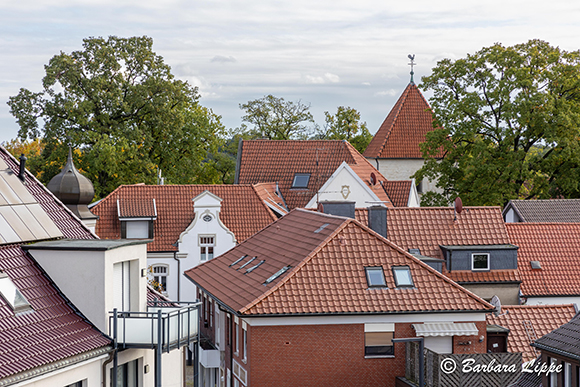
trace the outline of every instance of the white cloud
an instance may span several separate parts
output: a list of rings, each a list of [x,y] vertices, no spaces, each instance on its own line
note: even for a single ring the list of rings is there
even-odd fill
[[[233,63],[237,62],[236,58],[232,57],[234,56],[229,56],[215,55],[210,61],[210,62],[229,63]]]

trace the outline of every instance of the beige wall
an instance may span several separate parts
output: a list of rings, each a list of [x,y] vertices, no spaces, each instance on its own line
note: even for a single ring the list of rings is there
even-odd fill
[[[367,160],[385,176],[389,180],[410,180],[412,175],[423,166],[425,160],[419,159],[378,159],[368,158]],[[435,186],[436,182],[432,182],[428,179],[424,179],[422,188],[423,192],[432,191],[441,193],[442,191]],[[377,159],[378,161],[378,169],[377,166]]]
[[[503,305],[519,305],[519,284],[464,284],[462,286],[484,299],[489,300],[495,295],[497,295]]]

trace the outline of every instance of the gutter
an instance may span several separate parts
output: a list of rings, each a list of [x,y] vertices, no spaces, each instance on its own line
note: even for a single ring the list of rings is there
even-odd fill
[[[82,366],[86,363],[103,359],[109,354],[115,351],[111,346],[106,346],[67,358],[16,374],[0,380],[0,386],[20,386],[24,381],[27,384],[40,381],[48,377],[51,377],[74,368]]]

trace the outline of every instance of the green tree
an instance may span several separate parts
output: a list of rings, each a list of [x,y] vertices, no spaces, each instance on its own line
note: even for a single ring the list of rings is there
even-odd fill
[[[423,78],[423,88],[434,92],[430,100],[434,113],[434,130],[427,135],[427,142],[421,146],[427,163],[413,176],[419,181],[424,177],[438,181],[437,185],[445,191],[443,195],[434,194],[426,195],[423,203],[438,204],[448,203],[458,194],[467,205],[503,205],[510,199],[523,198],[580,197],[580,51],[567,52],[540,40],[531,40],[526,43],[508,47],[497,44],[455,61],[445,59],[439,62],[430,76]],[[436,157],[441,152],[445,155],[439,161]]]
[[[339,106],[336,113],[332,116],[327,110],[325,113],[325,122],[324,131],[319,134],[318,138],[332,140],[348,140],[359,152],[363,153],[373,137],[369,131],[366,122],[361,122],[360,114],[356,109],[349,107]]]
[[[88,38],[83,41],[83,50],[55,55],[45,67],[42,91],[37,93],[22,88],[16,96],[10,97],[8,104],[20,127],[19,135],[22,140],[41,138],[45,146],[40,156],[42,160],[38,172],[44,184],[64,166],[68,144],[80,150],[81,155],[75,162],[93,182],[97,198],[105,196],[119,185],[142,182],[155,184],[159,168],[168,183],[190,183],[203,182],[204,161],[208,153],[217,150],[223,129],[219,116],[199,104],[198,90],[186,82],[175,79],[165,61],[152,50],[153,39],[146,37],[119,38],[113,36],[106,38]]]
[[[240,109],[244,110],[245,114],[242,118],[242,121],[253,125],[251,131],[254,136],[258,136],[269,139],[275,140],[306,139],[311,131],[310,127],[305,123],[314,123],[313,116],[309,111],[310,105],[303,104],[301,101],[294,102],[285,100],[271,95],[267,95],[262,98],[250,101],[245,104],[240,104]]]

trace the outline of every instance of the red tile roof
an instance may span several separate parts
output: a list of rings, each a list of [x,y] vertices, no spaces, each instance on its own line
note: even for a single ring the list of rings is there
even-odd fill
[[[192,199],[207,190],[224,200],[221,203],[220,219],[234,234],[239,243],[269,224],[277,218],[272,211],[264,203],[254,187],[250,185],[162,185],[152,186],[140,184],[134,185],[120,186],[100,202],[92,208],[92,212],[99,217],[96,229],[97,235],[105,239],[120,239],[120,223],[117,212],[117,200],[128,202],[148,203],[155,199],[157,210],[157,218],[154,222],[154,241],[148,244],[148,251],[177,251],[177,247],[173,245],[178,239],[181,233],[190,225],[194,218],[194,208]]]
[[[363,155],[368,158],[383,158],[422,159],[423,157],[419,145],[424,142],[426,133],[433,130],[433,122],[431,108],[415,84],[410,83],[394,106],[368,146]]]
[[[56,287],[33,258],[22,249],[20,244],[0,244],[0,271],[6,273],[30,304],[34,312],[25,312],[15,315],[9,305],[0,296],[0,378],[6,377],[90,351],[100,349],[110,344],[109,340],[83,317]],[[91,239],[95,238],[81,222],[41,184],[27,171],[25,186],[64,235],[69,238],[80,239]],[[9,166],[14,173],[18,174],[19,167],[15,159],[8,154],[4,148],[0,147],[0,156]]]
[[[136,198],[122,199],[118,199],[118,214],[120,218],[152,218],[156,217],[157,213],[154,199],[144,199],[137,197]]]
[[[279,212],[283,214],[288,213],[288,208],[287,208],[283,198],[279,192],[278,188],[277,183],[260,183],[258,184],[254,184],[254,188],[259,196],[268,206],[272,206]]]
[[[186,271],[186,275],[207,292],[239,313],[247,315],[297,315],[314,314],[391,313],[449,311],[490,311],[493,307],[482,299],[458,285],[366,227],[353,219],[338,217],[300,209],[296,209],[258,233],[219,257]],[[414,282],[415,288],[396,288],[391,269],[395,266],[409,266]],[[383,267],[388,288],[369,288],[365,274],[365,267]],[[264,285],[267,279],[287,265],[291,268],[269,284]],[[241,270],[241,264],[248,261],[251,257],[257,257],[253,262]],[[244,271],[263,260],[262,264],[249,273]],[[241,256],[247,256],[240,262],[234,264]]]
[[[383,189],[380,184],[370,185],[370,173],[374,173],[378,181],[388,180],[374,167],[347,141],[335,140],[295,141],[250,140],[252,141],[243,141],[241,150],[240,161],[237,170],[238,177],[237,182],[241,184],[252,184],[276,181],[289,209],[304,207],[343,162],[347,163],[352,169],[375,194],[381,201],[385,201],[387,206],[392,206],[390,199]],[[291,189],[295,173],[303,173],[310,174],[308,189]]]
[[[533,340],[533,334],[530,336],[524,324],[530,324],[530,322],[537,339],[541,337],[571,320],[577,314],[573,304],[565,305],[528,305],[502,306],[502,310],[500,316],[496,317],[494,313],[486,316],[488,325],[495,324],[510,330],[508,337],[508,352],[522,352],[524,362],[535,359],[538,355],[530,345]]]
[[[507,230],[513,244],[519,246],[518,255],[518,269],[522,279],[521,291],[524,296],[580,296],[580,224],[576,223],[506,223]],[[542,269],[532,269],[530,261],[539,261]]]
[[[392,203],[396,207],[408,207],[409,197],[411,192],[412,184],[412,180],[405,180],[399,181],[389,180],[384,183],[383,186]]]
[[[456,215],[458,220],[454,220],[454,209],[450,207],[433,207],[407,208],[393,208],[387,210],[387,238],[406,251],[410,249],[419,249],[421,255],[440,259],[444,259],[440,246],[510,245],[510,240],[499,207],[465,207],[462,213]],[[459,282],[519,282],[520,278],[516,270],[494,270],[487,272],[455,272],[450,273],[444,270],[444,274]],[[364,224],[368,225],[368,211],[364,209],[357,209],[354,216]]]

